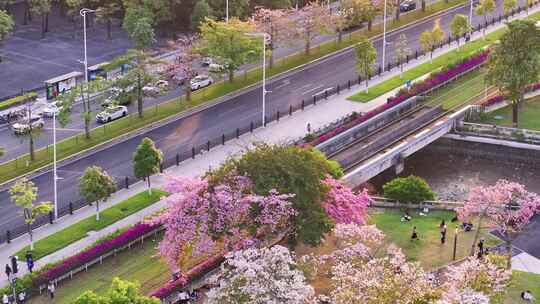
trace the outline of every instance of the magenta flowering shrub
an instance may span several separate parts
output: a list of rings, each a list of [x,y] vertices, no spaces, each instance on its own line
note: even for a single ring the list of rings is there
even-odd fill
[[[82,252],[64,260],[54,267],[36,277],[33,281],[35,286],[39,286],[45,284],[50,281],[56,279],[72,270],[73,270],[107,253],[126,245],[131,242],[150,232],[154,231],[159,226],[152,224],[140,223],[130,228],[112,239],[101,242]]]
[[[375,116],[405,101],[410,98],[424,93],[442,84],[456,76],[463,74],[484,63],[487,59],[489,55],[489,50],[474,55],[453,66],[447,68],[442,71],[433,74],[423,81],[413,84],[410,90],[400,90],[396,97],[390,98],[387,103],[376,108],[375,109],[360,116],[356,119],[340,126],[321,135],[308,144],[312,146],[315,146]]]
[[[359,193],[354,193],[350,188],[346,186],[340,181],[330,177],[323,181],[324,184],[329,187],[323,206],[327,214],[338,224],[356,224],[361,225],[365,224],[367,217],[367,212],[371,199],[368,194],[366,189]]]

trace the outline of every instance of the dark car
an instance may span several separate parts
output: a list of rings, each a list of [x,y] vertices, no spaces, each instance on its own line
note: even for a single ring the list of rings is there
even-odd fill
[[[406,12],[411,11],[416,9],[416,2],[412,0],[405,0],[400,3],[400,11],[402,12]]]

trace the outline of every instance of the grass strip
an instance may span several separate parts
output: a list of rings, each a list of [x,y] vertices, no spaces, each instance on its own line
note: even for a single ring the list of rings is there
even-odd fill
[[[507,28],[503,28],[488,34],[487,34],[485,38],[480,38],[465,44],[459,48],[442,55],[429,62],[424,63],[408,70],[404,72],[402,77],[399,75],[393,77],[381,83],[369,88],[368,94],[363,90],[349,97],[348,100],[366,103],[392,90],[404,85],[406,81],[416,79],[426,74],[464,59],[495,42],[503,35]],[[537,21],[540,20],[540,13],[536,13],[526,18],[528,19]]]
[[[39,95],[35,92],[29,92],[29,93],[11,98],[3,101],[0,101],[0,110],[3,110],[14,106],[19,105],[30,100],[35,100],[38,96]]]
[[[44,238],[34,243],[33,256],[35,260],[55,252],[87,236],[88,232],[93,231],[98,231],[112,224],[159,201],[162,196],[166,195],[166,192],[156,189],[152,189],[152,195],[145,191],[137,194],[119,203],[104,210],[100,214],[100,220],[96,221],[95,216],[91,216]],[[20,260],[24,260],[25,253],[31,249],[27,246],[16,253]]]
[[[518,116],[518,124],[519,128],[534,130],[540,131],[540,96],[529,99],[523,102]],[[482,114],[481,119],[481,123],[482,123],[512,127],[512,106],[507,106],[492,112]]]
[[[182,112],[251,85],[258,83],[262,77],[262,68],[256,68],[237,77],[233,83],[227,82],[221,82],[194,93],[191,101],[187,102],[184,98],[175,99],[151,108],[147,108],[144,112],[144,118],[140,119],[134,113],[126,118],[115,121],[104,126],[91,130],[91,139],[86,139],[82,134],[60,141],[57,146],[57,159],[62,160],[74,154],[96,146],[104,142],[146,126],[150,124]],[[343,40],[340,44],[336,40],[328,41],[312,49],[309,56],[301,52],[276,60],[273,68],[267,70],[267,75],[271,76],[279,74],[324,56],[353,45],[362,37],[373,37],[382,33],[382,24],[373,25],[371,32],[364,29],[344,36]],[[30,161],[28,154],[7,162],[0,164],[0,184],[22,175],[34,171],[47,165],[52,162],[52,148],[46,147],[35,151],[35,161]],[[389,30],[397,28],[466,2],[465,0],[449,0],[448,2],[440,1],[427,7],[425,12],[417,10],[401,16],[400,21],[391,21],[388,27]]]

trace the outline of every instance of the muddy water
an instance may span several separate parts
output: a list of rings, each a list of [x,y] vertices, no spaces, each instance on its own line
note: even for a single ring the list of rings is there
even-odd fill
[[[433,152],[419,151],[405,161],[405,170],[399,176],[417,175],[425,179],[437,194],[440,200],[457,201],[463,201],[467,196],[470,189],[476,186],[483,186],[492,184],[501,179],[505,179],[524,184],[529,191],[540,193],[540,168],[535,168],[522,163],[514,163],[492,160],[488,160],[477,157],[457,155],[450,153],[438,153]],[[382,173],[370,181],[380,192],[382,184],[395,177],[393,168]]]

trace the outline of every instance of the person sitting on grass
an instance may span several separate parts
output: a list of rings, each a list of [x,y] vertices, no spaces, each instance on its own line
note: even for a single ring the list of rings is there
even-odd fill
[[[416,226],[414,226],[412,231],[411,240],[411,241],[414,240],[418,240],[418,235]]]
[[[535,299],[530,290],[526,290],[521,293],[521,298],[525,301],[529,302],[533,302]]]
[[[408,211],[405,211],[405,213],[401,218],[401,222],[409,221],[412,220],[412,215],[411,217]]]

